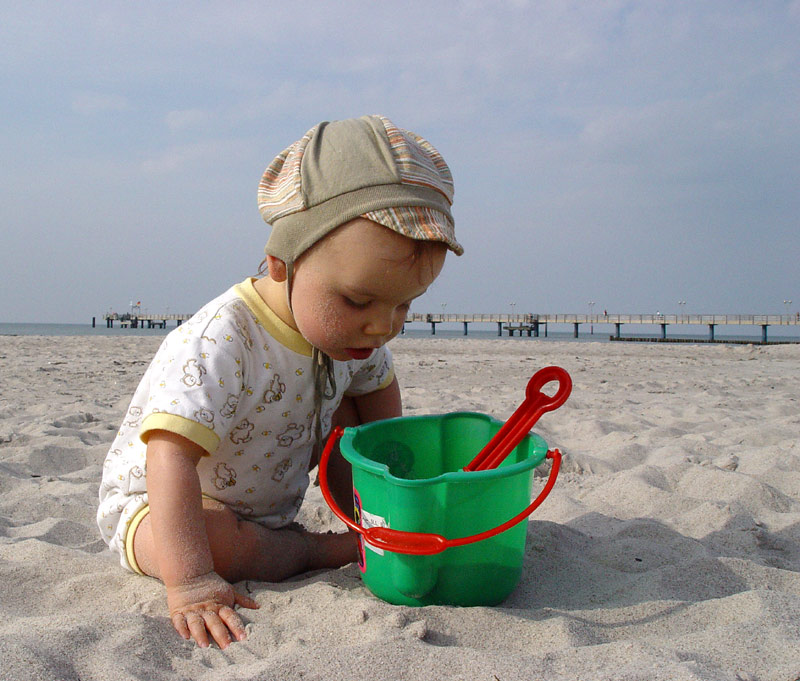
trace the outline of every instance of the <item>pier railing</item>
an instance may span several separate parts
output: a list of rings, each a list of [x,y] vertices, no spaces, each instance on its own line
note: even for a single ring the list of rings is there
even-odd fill
[[[168,321],[176,321],[178,325],[192,317],[192,314],[167,313],[156,314],[132,312],[130,313],[119,313],[113,312],[104,314],[103,318],[106,323],[106,328],[113,328],[114,322],[118,322],[124,328],[166,328]],[[93,326],[95,326],[95,320],[93,317]]]
[[[799,314],[783,315],[724,314],[590,314],[565,313],[551,314],[516,313],[504,314],[483,313],[473,314],[446,313],[411,313],[407,316],[406,323],[420,322],[426,323],[489,323],[530,324],[536,323],[543,324],[586,324],[648,324],[753,325],[800,325],[800,318]]]
[[[555,324],[572,324],[574,337],[578,338],[580,325],[590,324],[592,334],[596,325],[610,324],[615,328],[611,340],[632,340],[621,336],[622,325],[660,325],[660,339],[667,341],[667,327],[675,325],[705,325],[708,329],[708,342],[715,342],[715,328],[720,325],[759,326],[761,330],[761,343],[767,343],[767,331],[770,326],[800,325],[800,313],[790,315],[718,314],[581,314],[574,313],[556,314],[512,313],[508,314],[463,314],[443,313],[414,313],[407,316],[406,323],[422,322],[430,325],[432,335],[436,334],[436,325],[442,323],[462,323],[464,336],[468,334],[469,323],[496,323],[498,337],[505,331],[511,336],[517,333],[538,337],[542,328],[546,337],[549,326]]]

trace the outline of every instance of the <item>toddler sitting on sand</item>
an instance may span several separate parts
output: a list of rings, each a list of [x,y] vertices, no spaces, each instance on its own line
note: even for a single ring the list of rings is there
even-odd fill
[[[222,648],[246,635],[235,605],[256,609],[258,603],[233,589],[231,583],[247,579],[277,581],[307,570],[340,566],[357,559],[357,537],[353,534],[314,534],[292,524],[304,497],[322,438],[335,425],[351,425],[401,415],[400,393],[387,344],[402,328],[411,301],[424,293],[441,271],[448,248],[460,256],[450,209],[454,183],[443,157],[425,140],[378,115],[319,124],[279,155],[265,171],[258,190],[259,209],[272,230],[266,249],[266,276],[234,285],[166,337],[138,387],[105,461],[97,520],[103,537],[128,570],[156,577],[165,583],[171,621],[180,635],[207,647],[210,637]],[[333,495],[342,507],[351,507],[350,465],[339,455],[331,459],[329,474]]]

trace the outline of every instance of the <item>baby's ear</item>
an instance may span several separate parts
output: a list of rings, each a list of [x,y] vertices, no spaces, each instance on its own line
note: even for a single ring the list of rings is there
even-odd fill
[[[269,275],[272,280],[279,283],[285,281],[287,278],[287,269],[285,263],[281,260],[271,255],[267,255],[267,262]]]

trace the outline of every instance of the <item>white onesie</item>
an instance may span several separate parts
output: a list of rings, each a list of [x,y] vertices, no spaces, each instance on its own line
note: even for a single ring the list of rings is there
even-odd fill
[[[146,486],[146,442],[153,429],[175,432],[203,447],[208,453],[197,465],[203,494],[226,504],[239,515],[273,529],[286,526],[295,518],[309,483],[308,468],[314,446],[315,424],[312,348],[300,334],[280,320],[257,294],[250,278],[204,306],[196,315],[167,335],[141,381],[104,464],[97,521],[104,541],[120,554],[122,566],[134,570],[126,554],[126,540],[131,520],[148,505]],[[344,395],[362,395],[387,387],[394,377],[391,354],[384,346],[365,360],[334,361],[336,392],[334,399],[324,401],[321,416],[323,434],[330,430],[331,418]]]

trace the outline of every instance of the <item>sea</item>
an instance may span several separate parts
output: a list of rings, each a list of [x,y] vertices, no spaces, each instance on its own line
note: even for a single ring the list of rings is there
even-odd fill
[[[102,323],[93,328],[91,324],[21,323],[0,323],[0,336],[164,336],[176,327],[174,323],[165,328],[108,328]],[[589,342],[609,342],[615,330],[613,324],[581,325],[578,338],[574,337],[573,324],[565,324],[558,328],[551,324],[546,337],[542,330],[539,337],[515,334],[512,339],[519,342],[548,342],[552,341]],[[463,325],[459,323],[437,323],[435,335],[431,333],[430,324],[407,324],[402,337],[417,338],[468,338],[489,339],[498,337],[496,324],[469,323],[468,336],[464,336]],[[761,343],[761,326],[722,326],[715,328],[715,341]],[[768,342],[800,342],[800,326],[771,326],[768,330]],[[660,336],[659,329],[656,325],[631,325],[622,326],[622,336],[657,340]],[[670,333],[668,328],[667,337],[685,342],[705,343],[708,339],[707,327],[698,325],[696,335]],[[503,338],[509,338],[504,332]]]

